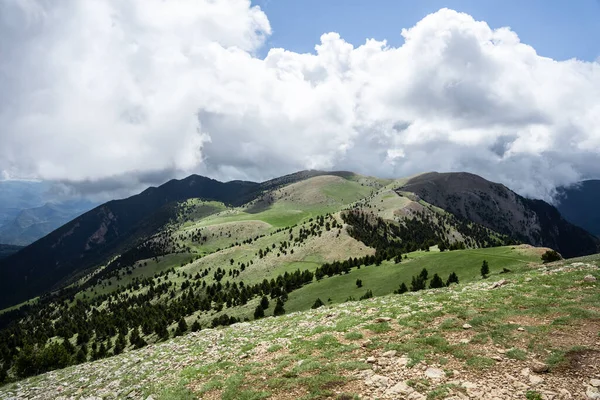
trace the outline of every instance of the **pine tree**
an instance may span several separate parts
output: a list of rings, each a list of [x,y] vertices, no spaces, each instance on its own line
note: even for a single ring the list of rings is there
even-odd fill
[[[257,305],[254,312],[254,320],[262,318],[265,316],[264,311],[264,310],[261,305]]]
[[[356,284],[357,288],[361,288],[362,286],[362,281],[361,279],[357,279],[356,282]]]
[[[368,299],[373,297],[373,294],[371,290],[367,290],[367,292],[359,298],[361,299],[359,300],[363,300]]]
[[[277,316],[285,314],[284,304],[281,298],[278,298],[274,311],[274,315]]]
[[[269,305],[269,301],[267,297],[266,296],[262,296],[260,303],[260,305],[264,311],[265,310],[268,309]]]
[[[489,266],[487,261],[485,260],[484,259],[481,268],[481,272],[482,278],[486,279],[489,273]]]
[[[409,290],[404,282],[402,282],[398,290],[395,291],[396,294],[402,294],[407,292]]]
[[[123,351],[126,346],[126,339],[123,333],[121,332],[120,332],[115,342],[113,353],[116,354],[114,355],[119,354]]]
[[[421,277],[423,281],[427,281],[428,277],[428,272],[426,268],[423,268],[423,269],[420,274],[419,276]]]
[[[197,332],[201,330],[201,326],[198,320],[196,320],[192,325],[190,330],[193,332]]]
[[[441,288],[445,286],[444,282],[443,281],[439,276],[437,273],[435,273],[430,283],[429,287],[430,289]]]
[[[324,305],[324,304],[320,298],[317,298],[311,308],[314,309],[316,309]]]
[[[79,350],[76,355],[76,362],[78,363],[82,363],[87,361],[87,348],[86,346],[82,346]]]
[[[175,332],[175,336],[181,336],[187,332],[188,328],[188,326],[185,320],[185,318],[181,317],[178,322],[178,327],[177,327]]]
[[[456,273],[454,272],[452,272],[449,276],[446,282],[446,286],[450,286],[451,283],[455,283],[457,284],[459,283],[459,279]]]

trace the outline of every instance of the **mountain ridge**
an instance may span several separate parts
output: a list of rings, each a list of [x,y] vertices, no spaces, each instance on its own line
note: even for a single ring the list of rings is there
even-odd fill
[[[414,193],[427,202],[446,210],[461,218],[473,221],[500,233],[508,235],[526,243],[553,248],[567,257],[572,257],[592,254],[599,251],[600,240],[584,230],[566,221],[555,207],[542,200],[528,199],[519,195],[503,185],[489,181],[477,175],[463,172],[459,173],[442,173],[432,172],[419,175],[411,179],[398,189]]]
[[[140,244],[147,238],[155,234],[177,215],[179,203],[193,198],[220,202],[227,206],[239,206],[249,203],[262,195],[294,183],[329,175],[357,182],[365,177],[346,171],[320,171],[311,170],[297,172],[260,183],[244,181],[223,182],[193,174],[181,180],[173,179],[157,187],[151,187],[138,194],[125,199],[110,201],[91,210],[13,255],[0,262],[0,292],[4,293],[0,298],[0,307],[17,303],[69,284],[97,267],[107,263],[114,257]],[[495,184],[473,174],[461,173],[452,173],[440,176],[451,176],[462,185],[482,187],[491,193],[481,192],[478,196],[496,196],[501,193],[505,200],[519,205],[522,215],[528,215],[530,225],[537,221],[536,228],[554,229],[548,222],[557,219],[563,236],[573,233],[581,240],[579,244],[568,243],[568,247],[556,241],[541,240],[534,235],[516,236],[514,226],[509,229],[502,225],[486,222],[484,217],[491,219],[489,215],[475,215],[470,217],[433,198],[428,200],[425,192],[417,193],[429,203],[454,212],[457,216],[526,242],[554,247],[568,255],[580,255],[597,251],[597,242],[589,238],[585,232],[563,221],[553,207],[541,201],[534,201],[523,198],[502,185]],[[416,176],[397,186],[397,191],[416,191],[415,186],[431,180],[437,173],[427,173]],[[373,191],[394,181],[388,180],[373,187]],[[536,212],[543,216],[541,223],[535,219]],[[268,202],[263,206],[267,209],[272,206]]]

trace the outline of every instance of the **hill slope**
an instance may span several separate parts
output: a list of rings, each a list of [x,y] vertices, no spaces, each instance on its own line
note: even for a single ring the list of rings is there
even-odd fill
[[[347,172],[302,171],[297,173],[281,177],[261,183],[238,181],[224,183],[196,175],[180,180],[172,180],[157,188],[152,187],[139,194],[126,199],[110,201],[84,214],[27,247],[14,256],[0,261],[0,308],[31,298],[58,287],[92,269],[104,264],[116,255],[136,245],[156,233],[175,217],[178,203],[193,198],[219,202],[235,206],[239,206],[253,200],[265,191],[273,190],[279,186],[326,174],[339,176],[350,177],[355,174]]]
[[[29,246],[19,253],[0,262],[0,307],[12,304],[35,296],[54,287],[76,273],[104,263],[121,248],[134,241],[139,237],[144,237],[153,233],[167,222],[172,214],[168,207],[172,203],[194,197],[198,197],[230,203],[242,202],[250,198],[258,188],[258,184],[246,182],[223,183],[199,176],[191,176],[181,181],[173,180],[157,188],[150,188],[138,195],[122,200],[115,200],[102,205],[86,213]]]
[[[460,218],[472,221],[514,238],[533,245],[550,247],[558,251],[566,257],[571,257],[599,252],[600,240],[587,232],[563,219],[557,209],[544,201],[527,199],[518,195],[503,185],[488,181],[476,175],[465,173],[438,173],[434,172],[420,175],[411,179],[397,190],[414,193],[427,202],[448,211]]]
[[[304,312],[233,325],[222,329],[208,329],[107,359],[62,369],[0,388],[0,398],[47,399],[93,396],[97,397],[173,399],[209,398],[214,399],[353,399],[457,399],[461,398],[542,399],[594,398],[598,394],[597,381],[600,376],[600,311],[597,307],[600,297],[598,283],[583,280],[588,275],[600,278],[597,258],[566,262],[535,268],[528,268],[506,276],[506,280],[492,279],[440,289],[354,301]]]
[[[570,187],[559,188],[559,194],[557,207],[561,214],[569,221],[574,224],[582,227],[598,237],[600,237],[600,210],[598,206],[600,199],[600,180],[587,180]]]

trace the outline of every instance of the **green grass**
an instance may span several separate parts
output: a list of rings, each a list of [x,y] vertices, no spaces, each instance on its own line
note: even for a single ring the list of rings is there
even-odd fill
[[[484,259],[489,262],[491,273],[488,280],[493,281],[505,276],[498,273],[504,268],[508,268],[514,271],[521,270],[529,263],[538,260],[538,255],[521,254],[511,246],[503,247],[445,252],[417,252],[409,254],[409,259],[397,264],[390,262],[385,262],[380,266],[370,266],[352,269],[349,274],[326,277],[320,281],[316,281],[290,294],[286,307],[289,312],[308,309],[314,302],[316,298],[326,299],[331,298],[333,303],[341,303],[351,296],[358,300],[367,290],[371,290],[375,296],[390,294],[399,287],[403,281],[410,288],[411,277],[420,273],[424,267],[428,270],[430,279],[437,272],[445,281],[451,272],[456,272],[461,283],[481,280],[480,271],[481,264]],[[362,288],[357,288],[356,279],[360,279],[364,282]]]

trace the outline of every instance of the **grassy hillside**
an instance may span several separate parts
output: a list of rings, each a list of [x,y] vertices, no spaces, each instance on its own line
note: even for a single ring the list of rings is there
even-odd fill
[[[0,387],[0,397],[48,399],[76,397],[182,399],[204,398],[215,399],[339,399],[368,398],[450,399],[463,398],[541,399],[593,398],[598,392],[596,379],[600,373],[600,287],[589,276],[600,279],[599,256],[541,266],[517,267],[498,288],[499,276],[446,288],[354,301],[218,329],[207,329],[107,359],[70,367]],[[512,259],[518,249],[500,249],[485,256]],[[414,255],[414,262],[456,255],[433,254]]]
[[[489,261],[492,278],[509,276],[501,274],[504,268],[510,269],[511,273],[523,271],[528,268],[529,263],[538,263],[542,249],[525,246],[508,246],[485,249],[477,249],[448,252],[422,251],[407,254],[408,258],[397,265],[392,261],[385,261],[379,266],[370,266],[352,270],[349,274],[335,276],[306,286],[292,293],[286,305],[286,309],[290,311],[299,311],[308,309],[314,302],[318,298],[329,303],[340,303],[345,301],[350,297],[358,300],[367,290],[371,290],[374,296],[386,295],[394,292],[403,282],[410,288],[411,278],[419,274],[424,268],[428,270],[430,277],[437,273],[445,281],[452,272],[457,273],[461,282],[473,282],[481,279],[480,270],[483,260]],[[362,288],[356,285],[357,280],[362,280]]]

